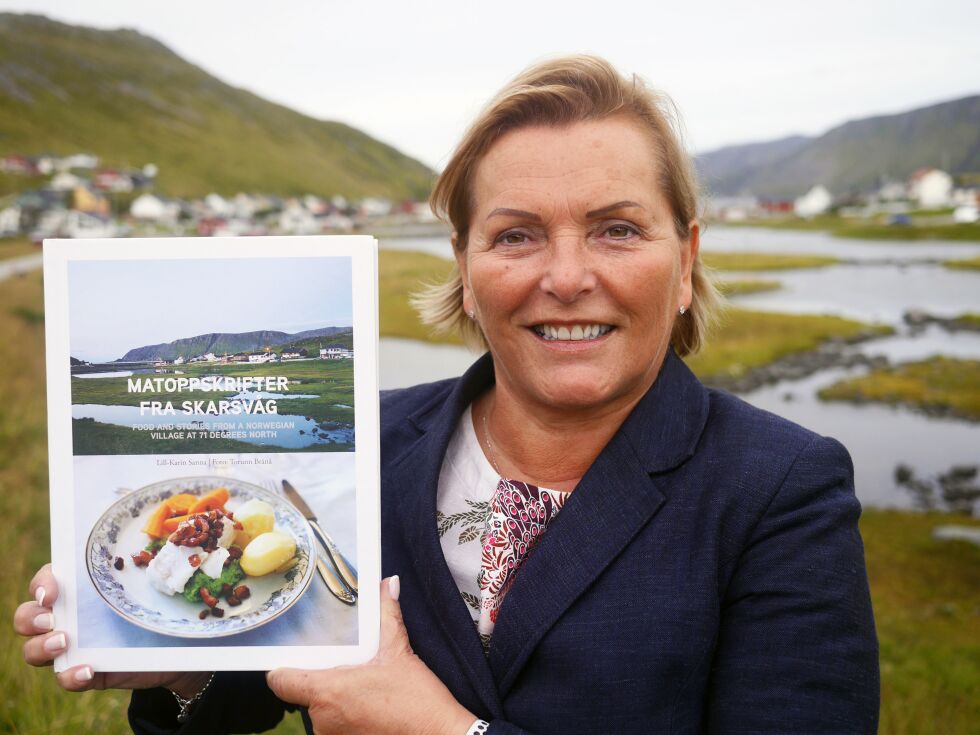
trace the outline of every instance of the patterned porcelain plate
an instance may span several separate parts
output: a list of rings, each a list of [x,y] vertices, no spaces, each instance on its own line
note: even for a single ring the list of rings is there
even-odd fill
[[[286,612],[303,595],[310,583],[315,569],[315,543],[308,522],[288,501],[258,486],[231,478],[211,477],[190,477],[173,479],[151,484],[133,492],[114,503],[99,519],[90,533],[86,549],[87,570],[94,586],[113,611],[140,627],[162,634],[186,638],[207,638],[232,635],[261,626]],[[296,540],[298,564],[285,573],[245,578],[242,582],[249,587],[251,595],[238,606],[219,605],[226,611],[223,618],[207,617],[202,621],[198,615],[204,608],[203,602],[191,603],[179,595],[168,596],[151,587],[146,577],[146,568],[136,568],[130,555],[143,549],[150,539],[141,530],[150,514],[165,499],[180,492],[201,496],[219,487],[226,487],[231,495],[225,507],[232,512],[243,503],[254,498],[264,500],[275,509],[275,530],[291,534]],[[118,556],[124,559],[124,568],[116,571],[112,562]]]

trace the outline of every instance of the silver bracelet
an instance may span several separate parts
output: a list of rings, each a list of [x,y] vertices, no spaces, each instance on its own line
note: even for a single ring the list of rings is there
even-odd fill
[[[488,731],[489,723],[481,719],[477,719],[470,727],[465,735],[483,735]]]
[[[185,722],[189,717],[191,705],[199,699],[200,699],[213,680],[216,672],[213,672],[206,682],[196,694],[188,699],[183,697],[173,690],[168,689],[176,700],[180,708],[180,710],[177,716],[177,721],[181,723]]]

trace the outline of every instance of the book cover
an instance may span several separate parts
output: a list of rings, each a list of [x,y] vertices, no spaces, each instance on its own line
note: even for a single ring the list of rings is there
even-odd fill
[[[58,627],[68,632],[69,650],[54,663],[57,671],[85,662],[102,671],[264,670],[280,666],[316,668],[367,661],[378,644],[380,560],[378,491],[377,242],[368,236],[328,237],[176,238],[117,240],[47,240],[44,245],[52,561],[61,591],[54,610]]]

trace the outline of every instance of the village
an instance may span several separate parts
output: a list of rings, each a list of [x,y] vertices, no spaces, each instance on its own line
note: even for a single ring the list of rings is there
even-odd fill
[[[175,235],[182,236],[211,236],[344,234],[364,230],[366,225],[383,222],[385,227],[401,229],[436,224],[427,204],[409,201],[394,202],[377,196],[351,201],[339,194],[328,199],[311,194],[289,198],[255,193],[239,193],[229,198],[213,192],[200,199],[169,198],[155,191],[159,168],[150,162],[135,170],[105,167],[97,156],[85,152],[66,156],[13,154],[0,158],[0,172],[23,179],[35,187],[0,198],[0,237],[25,236],[38,243],[47,238],[95,238]]]
[[[46,238],[121,237],[176,235],[216,236],[341,234],[378,229],[404,234],[423,233],[439,226],[426,203],[369,197],[354,202],[338,194],[328,199],[312,194],[290,197],[241,192],[229,198],[213,192],[200,199],[169,198],[155,191],[159,168],[150,162],[138,169],[121,169],[102,166],[98,157],[87,152],[67,156],[10,154],[0,159],[0,171],[42,185],[0,198],[0,237],[25,236],[38,243]],[[974,181],[957,183],[949,173],[936,168],[921,168],[905,181],[884,178],[877,187],[861,192],[836,193],[816,182],[807,193],[794,199],[752,196],[709,196],[706,215],[713,220],[730,223],[798,218],[806,220],[832,213],[846,219],[863,220],[878,219],[895,226],[910,225],[912,214],[930,214],[933,224],[974,223],[980,221],[980,187]]]

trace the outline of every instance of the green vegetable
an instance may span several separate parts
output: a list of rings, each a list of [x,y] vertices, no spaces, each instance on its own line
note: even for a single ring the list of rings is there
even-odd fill
[[[203,573],[200,569],[196,570],[185,586],[183,593],[184,598],[191,602],[201,602],[200,590],[203,586],[213,595],[217,597],[220,593],[223,585],[227,584],[234,587],[246,576],[237,559],[232,559],[223,569],[221,575],[217,578],[212,578]]]
[[[145,546],[145,550],[152,553],[158,551],[166,544],[167,540],[166,538],[157,538],[152,540]]]

